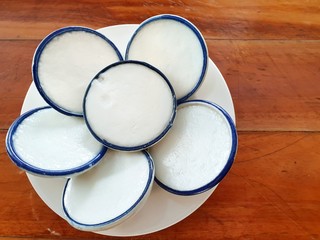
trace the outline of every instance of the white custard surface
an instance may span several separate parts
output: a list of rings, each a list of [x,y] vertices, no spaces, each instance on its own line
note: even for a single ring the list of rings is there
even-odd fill
[[[70,223],[76,227],[85,230],[107,228],[127,218],[141,206],[148,195],[152,185],[154,173],[153,164],[150,165],[146,155],[142,152],[120,152],[109,150],[100,162],[98,166],[83,174],[70,179],[66,186],[63,199],[64,209]]]
[[[104,39],[92,33],[84,31],[72,31],[61,34],[55,37],[46,45],[41,54],[38,65],[38,76],[42,89],[51,101],[64,110],[82,115],[82,104],[85,91],[89,83],[100,70],[112,63],[119,61],[119,57],[113,47]]]
[[[189,103],[180,105],[178,108],[176,120],[171,130],[163,140],[151,148],[150,152],[155,162],[156,174],[156,178],[162,183],[172,189],[180,191],[191,191],[199,188],[207,184],[217,177],[223,169],[228,161],[232,145],[231,128],[225,116],[218,110],[210,105],[203,103]]]
[[[85,99],[85,116],[89,126],[92,130],[99,138],[112,144],[123,147],[133,147],[146,144],[162,134],[172,120],[175,109],[175,99],[169,85],[159,73],[142,64],[126,62],[114,66],[108,69],[92,81]]]
[[[59,171],[72,169],[84,165],[96,157],[103,147],[91,134],[87,128],[83,119],[78,117],[72,117],[61,114],[51,108],[45,108],[34,113],[26,118],[20,123],[12,137],[14,149],[16,153],[23,161],[36,168],[51,171]]]
[[[178,100],[186,96],[195,88],[199,81],[204,67],[204,60],[208,57],[203,55],[205,50],[201,45],[198,36],[185,24],[175,20],[169,19],[155,19],[157,20],[152,20],[148,23],[141,26],[136,33],[127,50],[127,54],[126,58],[148,62],[162,71],[167,77],[173,86]]]

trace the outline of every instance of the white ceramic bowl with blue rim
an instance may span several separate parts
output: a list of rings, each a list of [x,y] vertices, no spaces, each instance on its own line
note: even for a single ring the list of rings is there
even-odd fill
[[[114,62],[120,61],[123,59],[121,54],[112,41],[102,34],[90,28],[79,26],[71,26],[59,29],[51,33],[43,39],[37,48],[34,55],[32,65],[32,74],[34,82],[40,94],[47,103],[55,109],[63,114],[75,116],[83,116],[82,109],[82,101],[85,90],[92,77],[104,67]],[[68,83],[73,76],[79,77],[68,85],[62,85]],[[42,73],[38,72],[42,65],[44,69],[51,71]],[[86,33],[82,36],[75,35]],[[50,78],[49,82],[44,81]],[[73,41],[73,43],[68,43],[68,41]],[[63,41],[59,46],[59,42]],[[78,85],[83,83],[83,86]]]
[[[226,175],[230,169],[234,161],[238,144],[236,128],[234,123],[231,117],[223,108],[216,104],[205,100],[189,100],[178,105],[176,124],[164,140],[150,149],[150,152],[153,157],[155,162],[156,172],[155,181],[164,189],[174,194],[187,196],[199,194],[209,190],[216,186]],[[200,118],[195,120],[188,118],[181,130],[176,130],[179,128],[178,124],[184,121],[183,117],[195,114],[198,116],[210,116],[197,111],[192,113],[190,109],[190,115],[182,114],[181,110],[190,107],[202,106],[216,113],[203,122]],[[197,126],[193,132],[190,128],[188,132],[186,129],[190,126]],[[186,132],[190,135],[188,140],[185,134]],[[212,123],[212,127],[207,126]],[[190,160],[186,160],[191,155]],[[217,149],[212,152],[211,149]],[[177,156],[172,158],[170,156]]]
[[[178,104],[186,100],[195,93],[202,83],[207,71],[208,59],[208,49],[204,38],[195,25],[188,20],[180,16],[169,14],[162,14],[150,18],[142,22],[136,30],[130,40],[127,46],[125,56],[125,60],[138,60],[148,62],[163,72],[167,77],[173,86],[176,93]],[[162,26],[159,28],[152,27],[152,24],[157,23],[161,24],[169,22],[176,26],[171,27],[170,25]],[[191,82],[184,81],[192,75]],[[141,36],[145,37],[140,41]],[[193,42],[188,42],[191,38]],[[184,38],[183,34],[187,34]],[[197,73],[190,72],[191,70]]]
[[[111,228],[127,219],[139,211],[145,203],[151,191],[154,180],[154,164],[151,156],[147,151],[131,152],[122,152],[109,150],[98,166],[83,174],[70,179],[66,182],[62,198],[62,204],[64,213],[68,222],[74,227],[80,230],[89,231],[99,231]]]
[[[84,117],[89,129],[95,138],[107,147],[115,150],[126,151],[137,151],[146,149],[160,141],[172,127],[176,114],[176,108],[177,104],[174,90],[170,83],[164,74],[156,68],[149,64],[141,61],[128,60],[115,63],[108,66],[99,72],[91,82],[88,87],[83,101]],[[115,69],[119,68],[118,74],[130,75],[129,77],[123,76],[113,78]],[[157,131],[152,128],[145,128],[154,124]],[[140,71],[133,77],[136,67]],[[161,123],[160,127],[155,123],[161,119]],[[140,139],[139,134],[147,134],[147,137],[143,136]],[[141,79],[147,72],[151,74]],[[113,119],[113,115],[120,116],[116,119]],[[126,86],[128,92],[123,92]],[[134,68],[126,69],[130,66],[134,66]],[[119,84],[119,86],[113,86],[114,83]],[[137,130],[133,130],[137,126]],[[114,133],[111,137],[111,132]]]
[[[77,117],[66,116],[56,111],[49,106],[32,109],[26,112],[16,119],[10,127],[6,137],[6,148],[9,156],[16,165],[23,170],[34,175],[56,177],[67,177],[85,172],[98,163],[105,154],[107,150],[104,146],[97,142],[91,135],[82,119]],[[74,136],[79,135],[79,140],[75,142],[71,139],[62,139],[67,135],[63,133],[66,129],[56,129],[52,127],[52,123],[41,121],[45,118],[58,119],[62,122],[67,120],[67,127],[70,134]],[[61,138],[52,142],[50,136],[46,135],[48,132]],[[77,121],[77,128],[70,131],[69,127],[73,126]],[[85,144],[89,144],[87,150]],[[70,151],[72,152],[63,152],[63,150]],[[68,160],[67,156],[71,156]],[[66,162],[70,159],[70,163]],[[82,152],[85,155],[81,156]],[[45,115],[49,113],[47,117]],[[24,134],[28,135],[22,136]]]

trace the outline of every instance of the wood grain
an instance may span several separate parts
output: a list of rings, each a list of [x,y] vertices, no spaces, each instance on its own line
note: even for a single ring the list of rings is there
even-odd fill
[[[207,202],[189,217],[177,224],[160,232],[130,239],[198,239],[240,239],[252,238],[257,239],[316,239],[320,237],[320,192],[318,191],[320,166],[317,162],[320,158],[320,150],[318,146],[320,139],[320,133],[291,132],[240,132],[239,137],[239,146],[237,159],[230,172]],[[0,176],[0,188],[7,193],[0,198],[0,236],[63,238],[102,238],[102,236],[75,230],[48,208],[44,204],[33,190],[24,173],[14,166],[3,151],[1,153],[0,169],[6,169]],[[0,137],[4,139],[5,131],[0,131]]]
[[[77,1],[51,0],[47,1],[33,0],[0,0],[0,137],[2,144],[0,150],[0,239],[124,239],[115,237],[109,237],[76,230],[48,208],[36,194],[23,171],[19,170],[7,156],[4,143],[7,129],[19,114],[24,97],[31,82],[31,63],[34,51],[42,38],[52,31],[68,25],[84,25],[95,29],[111,25],[131,23],[139,23],[149,17],[161,13],[170,13],[180,15],[190,20],[200,29],[206,40],[211,58],[219,68],[228,85],[234,101],[239,137],[239,146],[236,160],[231,170],[211,197],[192,215],[175,225],[159,232],[129,239],[155,239],[159,240],[176,239],[320,239],[320,162],[320,83],[320,0],[242,1],[223,0],[207,1],[173,0],[157,1],[146,0],[142,1],[131,0],[123,1],[81,0]]]
[[[106,1],[96,0],[90,1],[82,0],[74,2],[61,0],[55,1],[33,1],[29,0],[23,1],[2,0],[0,4],[0,39],[41,39],[50,32],[58,28],[70,25],[82,25],[94,28],[99,28],[111,25],[133,23],[139,23],[149,17],[162,13],[178,14],[187,18],[198,26],[207,39],[308,39],[319,39],[320,33],[320,6],[319,1],[296,0],[292,1],[252,1],[248,0],[242,1],[225,0],[209,1],[187,1],[183,0],[175,1],[170,0],[160,1],[138,1],[134,0],[124,1]]]
[[[216,41],[208,40],[210,56],[217,65],[224,76],[229,86],[235,105],[237,118],[238,130],[267,131],[320,131],[320,86],[319,82],[320,76],[320,41],[270,41],[262,40],[256,41],[248,40]]]

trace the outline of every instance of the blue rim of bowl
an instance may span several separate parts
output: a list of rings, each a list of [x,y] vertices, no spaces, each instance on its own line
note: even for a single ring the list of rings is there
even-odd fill
[[[53,109],[49,106],[42,107],[36,108],[26,112],[23,114],[13,122],[8,131],[6,138],[6,149],[8,154],[10,158],[14,163],[15,165],[24,170],[35,175],[42,176],[50,176],[54,177],[67,176],[80,173],[85,171],[89,169],[99,162],[106,152],[107,148],[103,146],[100,152],[92,159],[86,163],[76,167],[64,170],[52,170],[40,168],[33,165],[23,160],[16,151],[13,141],[13,137],[17,129],[22,122],[27,118],[33,114],[39,111],[49,109]]]
[[[63,191],[62,200],[62,205],[65,216],[66,216],[69,223],[76,228],[82,230],[92,231],[103,230],[103,228],[106,228],[111,227],[115,225],[120,221],[130,216],[133,212],[145,198],[148,194],[148,193],[151,189],[153,183],[155,171],[154,170],[154,164],[153,160],[151,156],[147,151],[143,150],[144,151],[140,151],[145,155],[147,161],[148,161],[149,170],[148,179],[147,183],[142,193],[139,198],[135,201],[133,205],[124,212],[114,218],[101,223],[91,224],[82,223],[73,219],[70,215],[66,208],[64,198],[65,200],[65,195],[67,190],[68,184],[71,179],[71,178],[68,179],[66,183]]]
[[[229,124],[231,132],[232,144],[228,160],[227,160],[226,164],[223,169],[213,180],[206,184],[201,187],[191,190],[185,190],[185,191],[174,189],[168,186],[163,183],[155,176],[155,180],[158,185],[167,191],[177,195],[189,196],[192,195],[200,194],[209,190],[216,186],[226,175],[229,171],[231,167],[232,166],[236,155],[238,143],[237,131],[236,130],[235,124],[230,115],[220,106],[216,104],[209,101],[203,100],[189,100],[179,104],[179,106],[178,107],[185,104],[206,104],[210,106],[215,108],[221,112],[226,119]]]
[[[84,117],[82,113],[73,112],[60,106],[53,101],[46,93],[42,87],[40,79],[38,75],[39,61],[43,51],[48,44],[56,37],[64,34],[70,32],[78,31],[82,31],[93,34],[101,38],[107,42],[115,51],[120,61],[122,61],[123,57],[118,49],[112,41],[102,34],[92,29],[84,27],[78,26],[71,26],[67,27],[61,28],[53,32],[48,35],[41,41],[36,50],[33,58],[32,67],[32,75],[35,85],[43,99],[53,108],[61,113],[70,116]]]
[[[85,93],[83,104],[84,116],[85,121],[89,130],[96,139],[107,147],[111,149],[122,151],[138,151],[146,149],[155,144],[159,141],[165,136],[172,126],[176,115],[177,102],[174,90],[168,79],[166,77],[160,70],[149,64],[145,62],[133,60],[124,60],[126,61],[117,62],[110,65],[100,71],[93,79],[90,83]],[[136,64],[144,66],[154,71],[160,75],[169,87],[172,94],[173,102],[173,110],[169,121],[166,127],[160,134],[150,141],[146,143],[135,146],[127,147],[129,146],[121,146],[105,140],[99,137],[94,131],[91,127],[88,119],[86,115],[86,99],[89,92],[92,84],[99,76],[101,74],[109,70],[109,69],[122,64]]]
[[[128,43],[125,54],[125,60],[128,60],[130,48],[131,45],[137,35],[144,26],[154,21],[163,20],[171,20],[179,22],[183,24],[193,31],[192,32],[196,35],[196,36],[201,46],[203,57],[203,63],[202,70],[196,85],[194,87],[191,91],[184,96],[178,99],[177,100],[178,105],[179,104],[183,102],[193,95],[199,88],[203,82],[204,79],[207,71],[208,61],[208,51],[206,43],[204,39],[204,38],[199,30],[193,23],[186,19],[180,16],[171,14],[163,14],[161,15],[157,15],[147,19],[147,20],[143,21],[135,31]]]

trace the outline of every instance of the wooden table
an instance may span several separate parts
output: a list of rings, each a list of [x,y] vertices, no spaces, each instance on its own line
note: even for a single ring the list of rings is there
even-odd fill
[[[175,225],[159,232],[130,239],[320,239],[320,54],[320,0],[269,1],[265,0],[255,1],[190,1],[185,0],[173,1],[84,1],[34,1],[28,0],[22,1],[0,0],[0,132],[1,138],[0,183],[0,239],[104,238],[103,236],[76,230],[48,208],[37,195],[31,186],[24,173],[12,164],[6,153],[4,141],[8,127],[19,114],[24,97],[31,82],[30,68],[34,50],[42,38],[55,29],[70,25],[82,25],[97,29],[105,26],[128,23],[138,23],[151,16],[162,13],[171,13],[180,15],[192,21],[202,32],[207,42],[211,59],[215,62],[225,78],[234,100],[239,138],[239,146],[236,160],[230,172],[210,198],[192,215]]]

